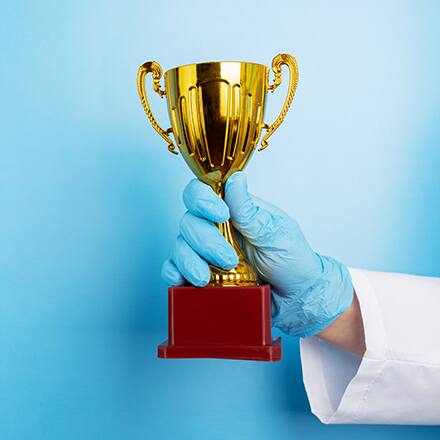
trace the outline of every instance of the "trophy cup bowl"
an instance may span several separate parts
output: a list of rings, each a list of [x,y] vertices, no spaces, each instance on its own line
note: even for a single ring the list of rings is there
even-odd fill
[[[273,84],[269,83],[269,68],[263,64],[230,61],[190,64],[170,69],[164,73],[165,90],[161,89],[162,68],[156,61],[149,61],[139,67],[137,82],[138,92],[146,114],[153,127],[168,144],[168,150],[177,155],[175,144],[170,137],[171,132],[178,148],[189,167],[200,180],[209,185],[219,196],[223,197],[225,181],[235,172],[243,170],[258,145],[262,130],[266,130],[259,151],[267,147],[269,138],[282,122],[292,102],[298,81],[298,70],[295,58],[287,54],[279,54],[272,60]],[[193,352],[196,346],[220,347],[227,345],[232,349],[244,346],[273,346],[270,334],[270,286],[259,284],[257,272],[247,260],[237,241],[231,223],[228,221],[217,225],[221,233],[237,252],[239,263],[233,270],[226,270],[210,265],[211,276],[208,288],[183,287],[169,288],[170,326],[169,340],[166,347],[173,347],[166,356],[159,346],[159,356],[166,357],[217,357],[256,358],[231,354],[223,356],[214,355],[208,356],[203,351]],[[253,291],[258,300],[250,300],[251,308],[257,304],[254,315],[260,316],[258,332],[260,336],[237,342],[237,336],[230,336],[234,340],[227,341],[220,330],[215,334],[216,325],[203,338],[195,337],[197,319],[190,319],[185,313],[191,314],[192,300],[197,302],[199,309],[201,300],[190,295],[188,289],[203,293],[206,310],[212,310],[210,306],[218,308],[225,298],[232,298],[227,300],[223,313],[228,315],[228,325],[231,317],[229,307],[236,307],[238,294],[232,295],[231,287],[237,292]],[[281,65],[287,65],[290,76],[287,96],[279,116],[271,126],[263,122],[266,93],[275,90],[281,82]],[[166,130],[160,127],[153,115],[147,97],[145,86],[145,78],[148,73],[152,74],[153,90],[162,97],[166,96],[168,112],[172,127]],[[185,356],[175,350],[178,345],[192,348],[193,356]],[[186,301],[177,301],[176,296],[183,288],[186,293]],[[183,321],[176,318],[176,307],[178,303]],[[236,335],[240,328],[233,328],[230,335]],[[207,298],[211,298],[208,292],[215,292],[211,304]],[[188,334],[184,337],[185,330],[176,330],[187,327]],[[192,331],[188,330],[189,321],[193,327]],[[230,287],[227,292],[219,288]],[[176,342],[178,332],[180,342]],[[174,350],[175,356],[169,354]]]

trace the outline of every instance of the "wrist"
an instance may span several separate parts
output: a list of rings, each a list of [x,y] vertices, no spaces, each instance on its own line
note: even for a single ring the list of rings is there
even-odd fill
[[[353,301],[349,308],[328,326],[317,335],[319,338],[339,347],[356,355],[361,356],[365,353],[366,348],[365,341],[365,337],[361,312],[358,299],[354,292]]]

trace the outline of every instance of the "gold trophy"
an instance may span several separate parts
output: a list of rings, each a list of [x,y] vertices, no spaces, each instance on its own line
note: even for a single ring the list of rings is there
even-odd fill
[[[270,84],[268,67],[261,64],[246,62],[209,62],[185,65],[168,70],[164,75],[165,90],[161,88],[162,67],[155,61],[147,62],[140,66],[137,79],[138,92],[145,112],[153,127],[167,143],[169,152],[177,154],[176,146],[195,175],[202,181],[212,187],[219,196],[223,196],[225,182],[230,175],[244,168],[258,144],[263,129],[266,131],[261,141],[260,151],[267,147],[269,138],[283,121],[292,102],[298,81],[298,70],[295,58],[287,54],[278,54],[272,61],[274,81]],[[217,226],[225,238],[235,249],[239,258],[239,264],[232,270],[226,270],[210,265],[211,275],[209,286],[198,290],[222,287],[236,287],[259,286],[256,270],[249,264],[235,237],[232,224],[228,221]],[[263,122],[266,95],[267,91],[273,92],[281,83],[281,68],[285,64],[289,70],[289,85],[286,99],[277,119],[270,125]],[[152,73],[153,89],[162,98],[166,96],[171,127],[165,130],[157,122],[152,113],[147,97],[145,85],[145,78],[148,73]],[[169,346],[177,336],[169,334]],[[162,357],[208,357],[208,356],[169,356]],[[209,357],[238,357],[233,355]],[[170,288],[170,291],[181,289],[186,288]],[[184,338],[187,344],[192,338]],[[193,346],[200,345],[195,339]],[[174,137],[174,141],[169,137],[172,133]],[[213,335],[213,340],[220,340]],[[209,344],[209,339],[203,343]],[[267,321],[267,315],[263,319]]]

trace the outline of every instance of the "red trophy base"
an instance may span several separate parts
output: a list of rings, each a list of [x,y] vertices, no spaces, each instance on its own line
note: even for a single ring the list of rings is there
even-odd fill
[[[273,341],[271,336],[270,285],[243,287],[169,287],[169,317],[168,340],[158,346],[158,358],[211,358],[234,359],[266,361],[279,361],[281,357],[281,337]]]

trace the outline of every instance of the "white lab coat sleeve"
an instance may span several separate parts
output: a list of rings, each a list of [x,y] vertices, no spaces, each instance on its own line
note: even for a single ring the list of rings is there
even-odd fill
[[[426,277],[350,269],[355,290],[358,297],[363,320],[366,342],[366,351],[362,360],[314,337],[302,339],[300,345],[304,384],[307,392],[312,411],[323,423],[382,424],[440,424],[440,278]]]

